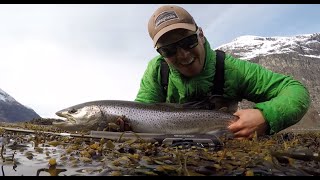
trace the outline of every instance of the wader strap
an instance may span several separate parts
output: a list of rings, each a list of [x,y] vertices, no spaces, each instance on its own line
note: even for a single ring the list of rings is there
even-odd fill
[[[223,95],[224,79],[224,66],[225,52],[224,52],[220,50],[216,50],[216,70],[214,80],[214,84],[213,95]]]
[[[168,82],[169,76],[169,67],[166,61],[163,60],[161,63],[160,72],[161,70],[161,84],[165,93],[166,95],[167,93]]]

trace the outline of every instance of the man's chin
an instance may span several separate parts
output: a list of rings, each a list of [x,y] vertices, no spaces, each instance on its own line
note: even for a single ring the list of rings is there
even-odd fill
[[[179,70],[181,74],[182,74],[186,77],[194,77],[200,74],[202,70],[197,64],[194,64],[189,67],[186,67],[180,70]]]
[[[181,72],[184,76],[190,78],[190,77],[194,77],[200,74],[200,72],[191,70],[188,70],[190,71]]]

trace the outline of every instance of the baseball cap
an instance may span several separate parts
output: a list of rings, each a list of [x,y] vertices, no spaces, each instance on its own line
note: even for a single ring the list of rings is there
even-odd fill
[[[149,34],[152,39],[155,47],[160,37],[167,32],[172,30],[181,28],[193,31],[197,31],[197,26],[193,18],[186,10],[181,7],[173,5],[166,5],[159,7],[152,15],[149,20],[148,27]]]

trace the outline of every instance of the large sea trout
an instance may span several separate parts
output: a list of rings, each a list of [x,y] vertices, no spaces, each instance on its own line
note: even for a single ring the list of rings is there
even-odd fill
[[[157,103],[153,104],[149,104],[131,101],[111,100],[102,100],[96,101],[87,102],[66,108],[56,112],[56,115],[67,119],[61,123],[55,123],[54,125],[62,129],[76,131],[74,130],[80,131],[95,130],[99,127],[104,127],[109,123],[115,123],[119,117],[124,116],[126,122],[130,125],[132,132],[143,133],[177,134],[210,134],[220,129],[226,130],[226,128],[231,122],[235,121],[239,118],[231,114],[220,111],[188,108],[183,108],[177,104]]]

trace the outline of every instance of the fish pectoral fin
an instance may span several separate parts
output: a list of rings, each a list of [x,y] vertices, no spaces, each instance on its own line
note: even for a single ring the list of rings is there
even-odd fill
[[[216,135],[222,133],[224,133],[224,130],[218,129],[214,130],[204,133],[206,134],[209,135]]]
[[[108,131],[114,131],[112,132],[116,131],[120,131],[120,126],[118,124],[114,123],[108,123],[107,126]]]
[[[228,139],[232,139],[234,138],[234,134],[232,132],[225,128],[226,129],[219,129],[207,132],[206,134],[211,135],[213,135],[220,138],[224,137],[224,138]]]
[[[131,130],[131,126],[126,119],[127,118],[123,115],[121,116],[119,116],[116,121],[116,124],[119,125],[119,130],[120,132],[129,131]]]

